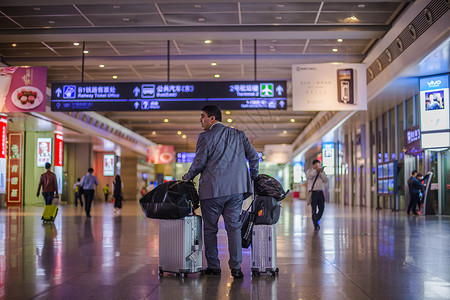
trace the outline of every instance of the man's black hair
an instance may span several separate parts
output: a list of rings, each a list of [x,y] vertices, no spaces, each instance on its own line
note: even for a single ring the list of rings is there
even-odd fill
[[[45,169],[47,169],[47,170],[51,168],[51,164],[47,162],[45,164]]]
[[[92,167],[88,169],[89,174],[90,173],[93,173],[94,169]]]
[[[313,164],[320,163],[320,161],[319,160],[315,159],[316,160],[313,160],[312,164],[315,165]]]
[[[414,175],[418,173],[417,170],[413,170],[411,174],[411,175],[415,176]]]
[[[204,111],[208,116],[209,117],[214,116],[216,121],[222,122],[222,114],[220,108],[216,105],[207,105],[203,107],[201,111]]]

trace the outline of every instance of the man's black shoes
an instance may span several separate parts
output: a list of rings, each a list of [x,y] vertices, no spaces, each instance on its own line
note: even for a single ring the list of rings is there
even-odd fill
[[[238,269],[233,269],[231,270],[231,274],[235,279],[239,279],[244,277],[244,275],[241,270],[240,268]]]
[[[211,268],[207,266],[206,268],[202,270],[202,274],[205,275],[221,275],[221,269],[217,269]]]

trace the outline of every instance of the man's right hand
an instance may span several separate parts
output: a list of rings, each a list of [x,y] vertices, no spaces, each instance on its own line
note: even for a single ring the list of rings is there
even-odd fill
[[[39,192],[35,195],[38,197],[39,197]]]

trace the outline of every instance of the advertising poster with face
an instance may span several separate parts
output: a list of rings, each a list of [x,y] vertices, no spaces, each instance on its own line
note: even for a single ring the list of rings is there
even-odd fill
[[[366,68],[365,64],[331,63],[327,64],[298,64],[292,66],[293,111],[340,111],[363,110],[367,110],[367,95]]]
[[[0,112],[28,112],[32,111],[45,112],[45,102],[47,78],[47,67],[0,67]]]
[[[147,151],[147,161],[148,163],[159,164],[170,164],[174,162],[175,157],[174,146],[172,145],[156,145],[158,146],[149,147]]]
[[[38,138],[37,141],[37,167],[45,167],[45,163],[51,163],[51,159],[52,157],[51,153],[52,139],[50,138]]]
[[[111,154],[105,154],[103,157],[103,175],[106,176],[114,176],[115,174],[115,155]]]

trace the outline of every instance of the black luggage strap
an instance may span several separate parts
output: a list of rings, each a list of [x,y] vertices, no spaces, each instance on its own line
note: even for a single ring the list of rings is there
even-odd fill
[[[315,184],[320,174],[320,172],[318,172],[318,174],[316,176],[311,188],[310,192],[312,192]]]

